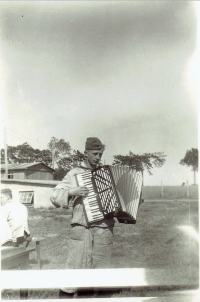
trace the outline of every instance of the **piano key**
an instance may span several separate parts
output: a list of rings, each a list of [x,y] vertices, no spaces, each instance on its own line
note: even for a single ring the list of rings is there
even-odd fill
[[[85,205],[85,209],[88,209],[89,211],[94,210],[99,210],[100,211],[98,206],[95,206],[91,207],[87,205]]]

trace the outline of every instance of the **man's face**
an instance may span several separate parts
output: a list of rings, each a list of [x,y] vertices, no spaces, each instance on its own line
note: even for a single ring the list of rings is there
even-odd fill
[[[9,196],[4,194],[1,194],[1,206],[5,205],[8,201],[9,200]]]
[[[88,160],[89,162],[92,167],[96,167],[99,163],[101,159],[103,152],[102,148],[101,150],[88,150],[86,151]]]

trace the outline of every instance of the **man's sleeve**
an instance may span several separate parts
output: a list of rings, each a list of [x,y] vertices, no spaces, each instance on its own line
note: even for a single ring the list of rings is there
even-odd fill
[[[28,221],[28,210],[26,206],[25,208],[25,214],[24,225],[24,229],[29,236],[30,234],[30,233]]]
[[[1,206],[1,211],[6,219],[7,220],[8,220],[10,212],[9,208],[6,203],[4,206]]]
[[[69,206],[73,204],[73,200],[74,198],[70,196],[69,198],[69,189],[73,188],[72,187],[72,180],[70,174],[68,173],[64,178],[60,184],[59,184],[54,188],[50,198],[51,201],[55,207],[60,207],[69,208]]]
[[[6,218],[3,213],[4,212],[0,211],[0,218],[1,234],[1,245],[2,245],[9,241],[12,241],[12,232]]]

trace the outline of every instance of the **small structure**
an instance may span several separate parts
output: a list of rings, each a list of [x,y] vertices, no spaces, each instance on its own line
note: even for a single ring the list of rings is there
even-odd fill
[[[54,207],[51,202],[50,199],[51,194],[53,189],[61,181],[45,180],[33,180],[23,179],[25,180],[19,179],[2,179],[1,182],[1,189],[8,188],[12,189],[13,200],[22,203],[27,206],[32,206],[35,208],[47,208]]]
[[[35,163],[30,163],[12,164],[8,164],[8,179],[21,179],[40,180],[53,180],[53,174],[55,170],[45,164],[41,162],[33,162]],[[5,179],[5,164],[1,164],[1,179]]]

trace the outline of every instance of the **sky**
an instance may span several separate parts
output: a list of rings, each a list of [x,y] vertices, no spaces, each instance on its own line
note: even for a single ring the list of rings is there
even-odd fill
[[[6,127],[6,140],[8,145],[17,145],[27,142],[34,148],[45,149],[52,136],[70,143],[72,148],[83,152],[86,138],[96,136],[107,146],[102,159],[105,164],[112,164],[114,155],[126,155],[130,150],[135,154],[154,152],[165,152],[166,161],[163,167],[152,170],[154,176],[144,175],[144,185],[151,185],[175,185],[180,185],[184,182],[193,183],[193,173],[190,168],[179,165],[187,150],[198,147],[197,71],[199,67],[197,57],[198,46],[197,33],[198,26],[197,5],[194,1],[68,1],[51,2],[45,1],[11,2],[0,2],[0,46],[2,117],[1,122],[2,128]]]

